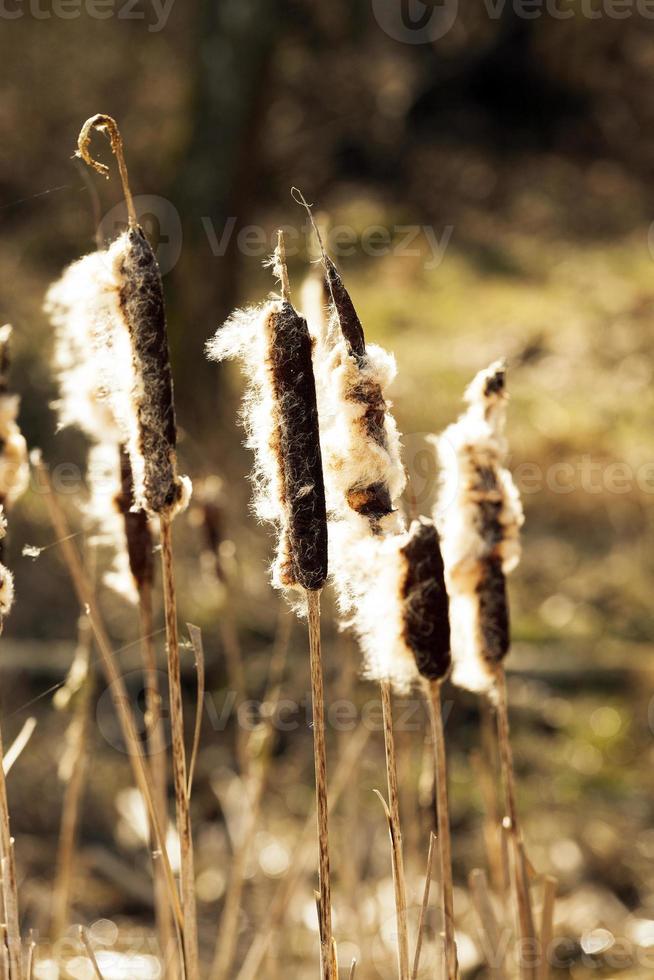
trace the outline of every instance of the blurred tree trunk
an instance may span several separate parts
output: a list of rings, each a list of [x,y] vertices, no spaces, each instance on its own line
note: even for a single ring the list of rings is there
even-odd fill
[[[201,437],[203,417],[193,418],[194,411],[202,415],[208,399],[201,396],[216,389],[216,367],[205,363],[198,368],[197,347],[243,297],[240,287],[241,256],[237,247],[238,229],[248,222],[259,197],[264,122],[271,95],[270,76],[280,25],[284,23],[280,0],[198,0],[199,11],[192,50],[200,53],[194,68],[188,150],[174,197],[181,213],[184,236],[183,256],[174,274],[183,278],[179,291],[185,308],[178,312],[192,337],[186,336],[177,353],[181,388],[193,394],[184,417],[194,424],[193,433]]]

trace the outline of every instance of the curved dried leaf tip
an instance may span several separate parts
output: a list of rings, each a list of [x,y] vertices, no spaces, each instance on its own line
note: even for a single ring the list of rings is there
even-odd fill
[[[422,518],[413,522],[407,532],[383,537],[369,536],[360,539],[349,551],[355,572],[347,580],[347,588],[339,590],[339,600],[347,625],[352,627],[359,641],[364,657],[364,670],[368,679],[391,682],[398,692],[405,694],[420,677],[430,680],[444,680],[450,669],[450,633],[447,595],[438,533],[432,521]]]
[[[0,328],[0,503],[9,509],[27,488],[29,480],[29,470],[27,446],[17,422],[20,401],[19,396],[10,392],[8,382],[10,363],[10,349],[12,328],[9,324]]]
[[[491,691],[496,669],[508,652],[510,641],[509,619],[505,577],[518,563],[520,556],[519,532],[524,519],[519,493],[508,470],[502,465],[507,451],[504,434],[507,400],[504,362],[498,361],[476,376],[465,394],[468,410],[435,441],[442,469],[442,483],[435,517],[441,532],[452,627],[453,680],[459,685],[475,691]]]
[[[310,591],[322,588],[327,576],[327,525],[317,402],[312,360],[312,344],[306,322],[296,311],[288,299],[290,292],[281,239],[271,263],[282,284],[282,299],[273,299],[261,306],[236,312],[207,345],[208,356],[216,361],[233,356],[241,360],[248,383],[243,403],[242,418],[247,434],[247,444],[254,452],[254,505],[257,515],[275,526],[277,533],[277,553],[273,568],[273,584],[284,589],[299,587]]]

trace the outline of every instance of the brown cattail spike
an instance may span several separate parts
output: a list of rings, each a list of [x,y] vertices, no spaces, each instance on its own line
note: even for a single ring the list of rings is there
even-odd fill
[[[327,530],[325,496],[320,445],[318,414],[312,360],[312,345],[306,321],[298,314],[289,302],[285,301],[279,309],[273,311],[270,320],[270,366],[276,402],[279,407],[279,458],[288,517],[286,529],[292,576],[295,582],[310,591],[321,589],[327,577]],[[275,259],[284,283],[282,249],[278,247]]]
[[[78,138],[78,148],[75,155],[79,157],[86,163],[104,177],[109,178],[109,168],[93,158],[90,152],[91,135],[94,129],[107,134],[110,141],[112,151],[117,161],[128,213],[129,226],[134,228],[137,224],[137,219],[129,182],[127,169],[124,157],[123,142],[116,122],[111,116],[99,113],[89,118],[83,125]]]
[[[176,471],[176,422],[173,395],[173,384],[169,358],[162,282],[155,256],[141,229],[137,227],[128,232],[129,241],[121,263],[120,305],[129,331],[132,347],[132,354],[141,391],[136,394],[139,437],[139,452],[143,459],[143,492],[148,509],[157,514],[174,508],[180,498],[181,490]]]
[[[359,361],[364,361],[366,354],[366,348],[364,331],[354,305],[335,265],[327,254],[319,229],[313,217],[312,208],[298,188],[293,187],[290,192],[294,200],[305,208],[308,214],[320,248],[322,260],[325,272],[325,283],[332,300],[343,336],[350,352]]]
[[[409,531],[409,538],[401,552],[406,562],[406,574],[401,586],[401,595],[404,611],[404,640],[413,653],[419,673],[429,681],[442,680],[448,674],[451,665],[450,644],[449,605],[444,578],[444,569],[438,533],[432,521],[423,518],[413,523]]]

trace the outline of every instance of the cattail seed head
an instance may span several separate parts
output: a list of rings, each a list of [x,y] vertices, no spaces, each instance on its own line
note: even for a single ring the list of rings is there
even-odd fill
[[[510,640],[505,576],[517,565],[520,555],[519,530],[524,520],[519,494],[510,474],[502,465],[507,450],[503,434],[507,402],[504,363],[498,362],[478,374],[465,393],[468,410],[435,441],[444,471],[436,516],[442,539],[447,584],[449,593],[455,682],[472,690],[489,691],[493,686],[495,669],[508,652]]]
[[[137,227],[128,231],[119,241],[121,248],[112,247],[119,290],[120,309],[131,343],[134,383],[131,391],[135,423],[128,446],[134,473],[135,499],[138,505],[154,514],[173,513],[188,502],[189,488],[177,475],[176,448],[176,428],[172,376],[169,358],[162,282],[155,256],[141,229]]]
[[[391,682],[398,692],[405,693],[422,677],[428,680],[443,680],[450,670],[450,638],[447,597],[438,535],[432,522],[424,518],[413,523],[407,532],[382,537],[372,535],[335,542],[337,547],[347,554],[352,571],[344,587],[338,589],[338,597],[345,626],[353,627],[364,655],[364,673],[371,680]],[[342,526],[337,524],[334,529],[337,535]]]
[[[282,249],[278,247],[273,264],[282,283],[283,299],[270,301],[262,307],[235,313],[208,345],[208,355],[215,360],[237,356],[243,361],[248,380],[242,415],[248,436],[248,446],[254,450],[255,464],[253,479],[255,490],[254,504],[258,517],[273,522],[278,532],[277,555],[273,567],[273,581],[276,586],[287,589],[297,586],[311,591],[321,589],[327,577],[327,527],[316,393],[312,360],[312,344],[306,322],[295,310],[288,299],[289,288]]]
[[[401,549],[405,564],[405,574],[400,593],[404,608],[404,638],[407,646],[412,650],[419,674],[429,681],[442,680],[448,674],[451,665],[450,644],[449,604],[444,577],[444,568],[438,532],[432,521],[423,518],[413,522],[408,533],[408,539]]]

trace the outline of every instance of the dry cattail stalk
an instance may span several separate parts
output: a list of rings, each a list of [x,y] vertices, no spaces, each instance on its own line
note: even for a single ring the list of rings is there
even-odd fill
[[[8,980],[23,980],[22,948],[18,908],[18,901],[14,843],[11,833],[4,766],[0,764],[0,857],[2,873],[2,892],[9,966]],[[14,597],[13,575],[0,563],[0,631],[11,609]],[[7,526],[2,507],[0,510],[0,540],[5,537]],[[2,736],[0,731],[0,759],[4,758]]]
[[[215,360],[238,356],[245,364],[249,382],[242,413],[250,447],[254,452],[254,503],[257,516],[272,523],[277,531],[277,550],[272,572],[273,584],[291,597],[298,592],[305,594],[308,617],[313,714],[314,754],[318,823],[320,896],[319,901],[322,976],[331,980],[333,969],[330,872],[329,865],[323,680],[320,640],[320,593],[327,577],[327,524],[316,392],[312,360],[312,344],[306,322],[291,305],[283,237],[281,231],[272,264],[281,285],[281,298],[235,314],[208,345],[208,355]]]
[[[505,575],[517,565],[520,555],[519,531],[524,519],[518,491],[503,463],[506,452],[504,433],[507,400],[504,362],[496,362],[476,376],[466,392],[467,411],[436,440],[443,471],[443,482],[435,516],[441,530],[452,627],[453,680],[462,687],[488,695],[496,707],[498,744],[505,795],[506,823],[512,842],[512,883],[521,945],[525,948],[533,941],[534,931],[528,877],[517,813],[503,662],[511,645]],[[523,961],[520,974],[527,980],[533,977],[532,967]]]
[[[134,507],[160,518],[172,739],[172,753],[177,819],[181,850],[181,880],[184,915],[184,951],[187,980],[197,980],[199,970],[193,849],[184,736],[171,522],[176,513],[187,505],[190,495],[190,481],[177,473],[175,413],[162,283],[155,256],[136,218],[118,126],[112,118],[98,113],[83,125],[78,142],[78,156],[106,177],[109,170],[90,155],[90,142],[93,129],[108,134],[119,169],[128,211],[129,227],[101,256],[102,276],[96,268],[95,290],[110,315],[106,317],[100,360],[106,397],[121,432],[131,466]]]

